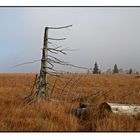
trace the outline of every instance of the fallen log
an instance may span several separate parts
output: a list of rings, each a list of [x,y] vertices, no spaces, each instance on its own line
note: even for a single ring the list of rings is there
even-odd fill
[[[99,105],[101,106],[99,107],[101,112],[107,112],[105,111],[114,113],[118,114],[116,113],[120,114],[124,114],[132,116],[135,116],[140,115],[140,105],[130,104],[123,104],[111,103],[105,102]]]
[[[140,105],[132,104],[121,104],[113,103],[103,102],[105,103],[101,103],[99,106],[99,112],[101,113],[99,113],[101,117],[103,117],[107,115],[106,113],[122,114],[132,116],[139,116],[140,114]],[[72,109],[71,112],[74,115],[78,118],[83,118],[83,116],[86,112],[87,111],[95,110],[97,109],[97,105],[95,104],[84,103],[80,103],[79,106],[79,108]]]

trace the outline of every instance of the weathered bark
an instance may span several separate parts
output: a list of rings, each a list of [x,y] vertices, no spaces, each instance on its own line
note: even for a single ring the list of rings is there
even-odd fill
[[[41,66],[39,80],[38,96],[38,100],[39,102],[44,99],[45,99],[46,95],[47,90],[46,92],[47,84],[47,73],[46,75],[47,71],[47,54],[48,40],[48,27],[45,28],[44,37],[44,44],[42,52]]]
[[[102,103],[100,106],[100,108],[102,112],[107,111],[109,111],[113,113],[123,114],[135,116],[140,115],[140,105],[130,104],[124,104],[110,103],[105,102],[106,103]]]

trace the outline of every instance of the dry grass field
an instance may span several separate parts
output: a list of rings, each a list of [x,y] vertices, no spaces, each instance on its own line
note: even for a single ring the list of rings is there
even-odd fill
[[[0,74],[0,131],[140,131],[140,117],[134,117],[109,113],[109,114],[103,117],[100,114],[98,107],[99,104],[103,102],[121,103],[140,104],[140,78],[136,78],[136,75],[120,74],[98,74],[100,75],[92,74],[61,74],[61,78],[54,77],[52,76],[48,78],[50,84],[49,89],[50,89],[48,94],[52,96],[56,101],[48,101],[40,103],[36,103],[29,105],[25,106],[21,104],[23,97],[29,94],[30,88],[33,83],[35,78],[35,74]],[[80,102],[84,102],[93,103],[97,104],[97,108],[93,110],[86,112],[82,120],[77,118],[70,113],[70,109],[78,107]]]

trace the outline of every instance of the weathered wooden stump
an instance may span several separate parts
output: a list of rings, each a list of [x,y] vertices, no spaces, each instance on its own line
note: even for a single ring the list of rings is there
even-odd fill
[[[72,109],[71,112],[71,113],[77,117],[78,118],[82,118],[83,115],[86,109],[87,108],[74,108],[76,109]]]
[[[96,104],[84,103],[80,103],[79,106],[79,108],[72,109],[71,112],[73,114],[77,117],[79,118],[83,118],[84,113],[89,110],[95,109],[96,108]]]

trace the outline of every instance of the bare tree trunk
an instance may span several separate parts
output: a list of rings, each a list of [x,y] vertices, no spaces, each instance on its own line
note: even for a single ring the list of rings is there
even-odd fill
[[[42,52],[41,66],[39,80],[39,84],[38,93],[37,97],[38,95],[38,100],[39,102],[45,99],[47,90],[46,91],[47,85],[47,54],[48,40],[48,27],[45,28],[44,37],[44,44]]]

